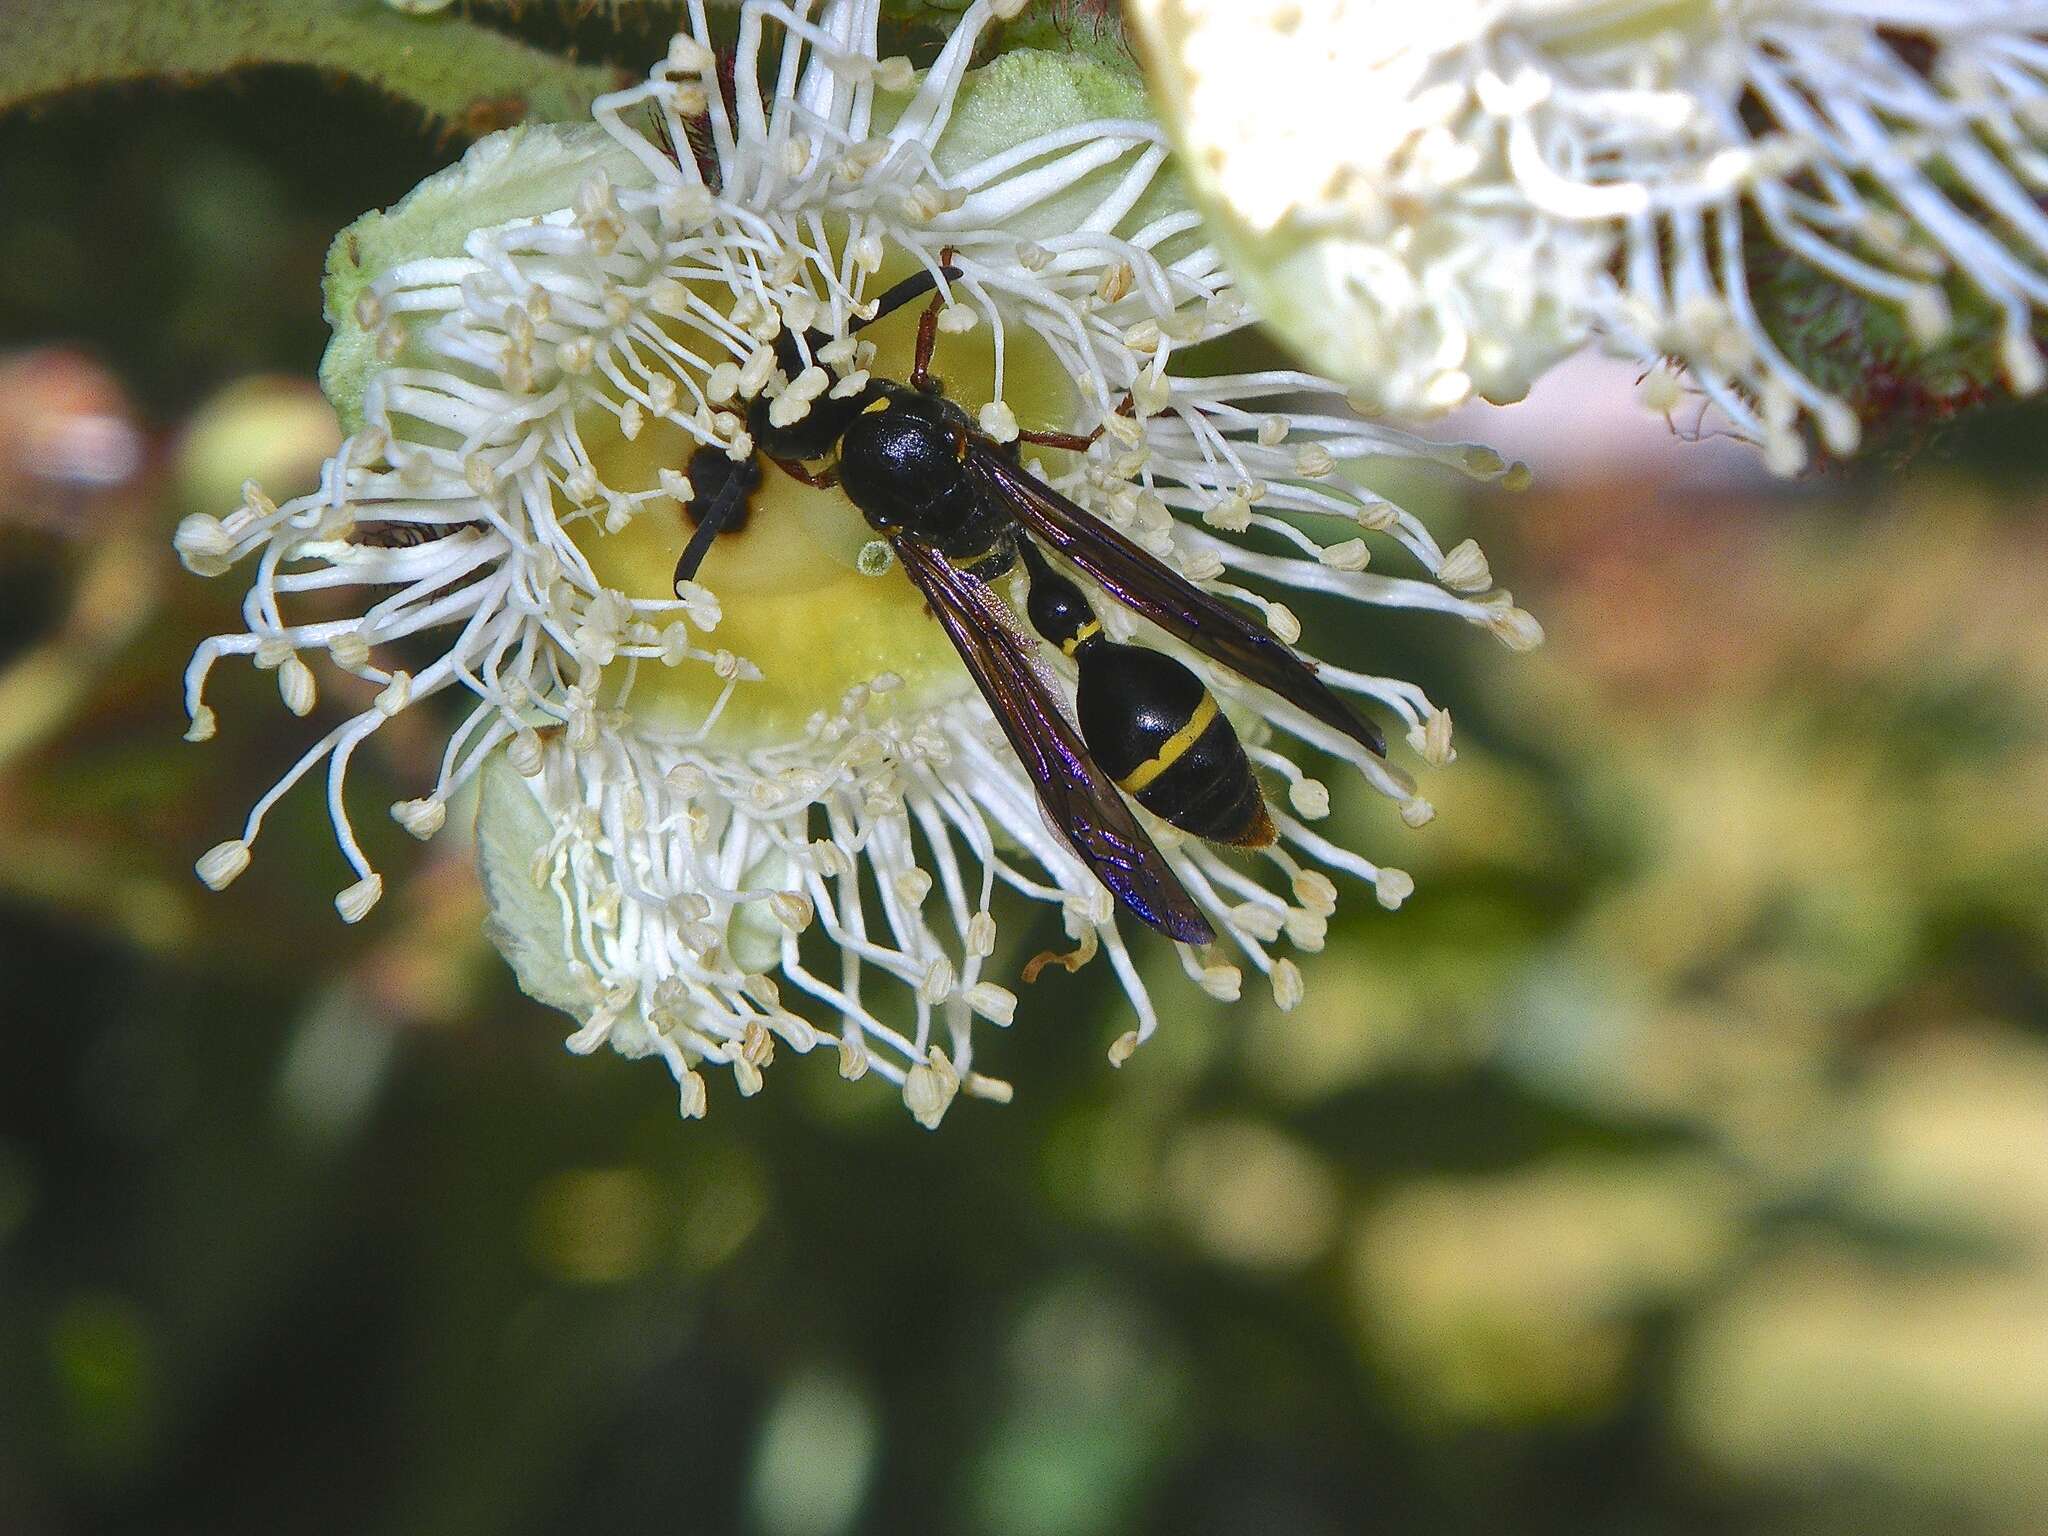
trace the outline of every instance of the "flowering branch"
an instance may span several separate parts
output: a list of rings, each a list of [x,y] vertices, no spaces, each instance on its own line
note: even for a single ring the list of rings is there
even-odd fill
[[[1548,365],[1591,338],[1644,367],[1644,404],[1668,416],[1702,395],[1783,474],[1962,408],[1999,390],[2027,396],[2048,386],[2048,220],[2039,203],[2048,130],[2048,5],[2041,0],[1920,0],[1878,8],[1834,0],[1508,0],[1480,7],[1372,7],[1370,26],[1337,0],[1267,7],[1228,0],[1131,0],[1153,87],[1220,245],[1261,314],[1313,364],[1350,385],[1369,408],[1444,410],[1473,397],[1516,399]]]
[[[1415,882],[1349,847],[1314,764],[1339,766],[1417,830],[1435,814],[1401,759],[1441,768],[1453,759],[1450,716],[1407,680],[1325,663],[1315,678],[1391,727],[1389,753],[1260,687],[1209,648],[1154,634],[1075,557],[1074,574],[1027,575],[1011,528],[957,576],[991,638],[953,644],[1043,670],[1023,700],[971,673],[925,610],[938,589],[899,569],[925,542],[883,542],[889,511],[758,447],[817,415],[828,453],[870,405],[921,398],[895,384],[938,354],[957,421],[1015,449],[1022,478],[1173,592],[1208,593],[1252,645],[1305,651],[1295,601],[1426,610],[1484,627],[1515,651],[1542,639],[1470,540],[1444,550],[1418,520],[1343,472],[1352,462],[1398,458],[1507,481],[1519,471],[1485,448],[1428,441],[1344,411],[1332,381],[1287,368],[1221,373],[1212,360],[1254,320],[1186,197],[1134,77],[1061,50],[999,49],[1025,0],[974,0],[925,71],[881,43],[880,0],[811,7],[747,0],[727,51],[699,9],[641,81],[597,100],[588,125],[533,124],[490,136],[397,204],[342,233],[330,272],[326,389],[352,430],[313,492],[278,505],[251,481],[239,507],[185,517],[173,542],[193,573],[249,572],[239,619],[199,645],[185,677],[190,741],[216,734],[208,681],[223,662],[272,671],[285,709],[310,717],[324,676],[369,702],[319,735],[194,871],[216,890],[240,877],[282,797],[320,779],[350,883],[335,898],[344,922],[366,919],[384,888],[358,832],[349,766],[388,721],[431,700],[461,701],[434,776],[389,812],[411,834],[431,839],[471,784],[494,937],[530,993],[578,1018],[568,1046],[665,1060],[687,1116],[704,1114],[711,1066],[751,1096],[776,1056],[824,1049],[844,1076],[887,1079],[922,1125],[936,1125],[956,1096],[1006,1100],[1009,1086],[974,1069],[974,1022],[1007,1027],[1022,1008],[1016,982],[1099,959],[1130,1003],[1119,1064],[1161,1023],[1131,929],[1159,918],[1100,879],[1090,832],[1043,764],[1039,734],[1080,755],[1054,721],[1097,657],[1187,678],[1200,702],[1132,794],[1185,765],[1212,801],[1225,740],[1239,755],[1228,802],[1264,819],[1228,856],[1193,827],[1194,780],[1128,843],[1187,913],[1172,959],[1189,984],[1220,1001],[1262,983],[1282,1010],[1302,1001],[1301,955],[1322,949],[1343,879],[1395,910]],[[1002,617],[1034,580],[1063,582],[1098,617],[1071,654]],[[1033,958],[998,931],[1013,906],[1057,921],[1065,939]]]
[[[416,106],[436,123],[475,134],[523,119],[566,120],[587,115],[592,100],[620,82],[612,67],[572,61],[453,15],[408,16],[376,0],[84,0],[58,7],[27,0],[0,0],[0,110],[83,87],[148,79],[192,80],[265,65],[310,66],[362,81]]]

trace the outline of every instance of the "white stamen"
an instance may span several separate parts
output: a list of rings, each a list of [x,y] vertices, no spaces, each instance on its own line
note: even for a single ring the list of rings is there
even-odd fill
[[[252,857],[249,845],[243,840],[230,840],[221,843],[208,850],[196,863],[195,871],[202,882],[215,891],[223,890],[248,868]]]
[[[371,910],[381,898],[383,887],[381,875],[370,874],[344,890],[335,899],[336,908],[343,921],[349,924],[360,922]]]

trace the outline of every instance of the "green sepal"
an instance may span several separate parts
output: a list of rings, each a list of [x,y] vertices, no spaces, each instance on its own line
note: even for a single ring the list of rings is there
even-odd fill
[[[480,771],[476,821],[476,846],[479,870],[488,907],[486,933],[511,967],[522,990],[538,1001],[584,1019],[600,1000],[594,981],[570,968],[563,911],[554,892],[535,883],[532,872],[533,858],[555,830],[536,797],[501,750],[493,753]]]
[[[354,306],[363,290],[391,267],[419,258],[460,256],[471,232],[542,215],[573,204],[578,188],[595,172],[602,169],[616,186],[645,186],[652,180],[645,166],[597,124],[529,124],[492,134],[472,145],[459,162],[425,179],[389,210],[368,212],[343,229],[329,246],[323,289],[326,315],[333,335],[320,364],[320,384],[349,433],[360,429],[362,393],[373,373],[388,364],[377,356],[374,336],[358,324]]]

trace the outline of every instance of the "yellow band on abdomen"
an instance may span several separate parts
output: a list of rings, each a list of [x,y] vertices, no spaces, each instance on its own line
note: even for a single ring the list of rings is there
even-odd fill
[[[1213,696],[1206,692],[1187,723],[1167,739],[1155,756],[1142,763],[1127,776],[1117,781],[1121,789],[1130,794],[1139,794],[1184,755],[1216,716],[1218,707]]]

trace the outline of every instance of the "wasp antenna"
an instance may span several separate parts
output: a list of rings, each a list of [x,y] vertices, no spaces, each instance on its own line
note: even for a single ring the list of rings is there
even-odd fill
[[[857,331],[875,323],[923,295],[936,289],[941,278],[948,283],[958,281],[962,275],[961,270],[947,262],[932,270],[921,271],[901,280],[877,298],[875,314],[866,319],[855,322],[849,329]]]
[[[691,479],[706,496],[701,505],[696,505],[696,526],[676,565],[673,584],[693,580],[717,535],[743,528],[748,520],[750,496],[760,483],[761,472],[751,456],[737,464],[727,458],[722,449],[707,445],[698,449],[691,459]]]

